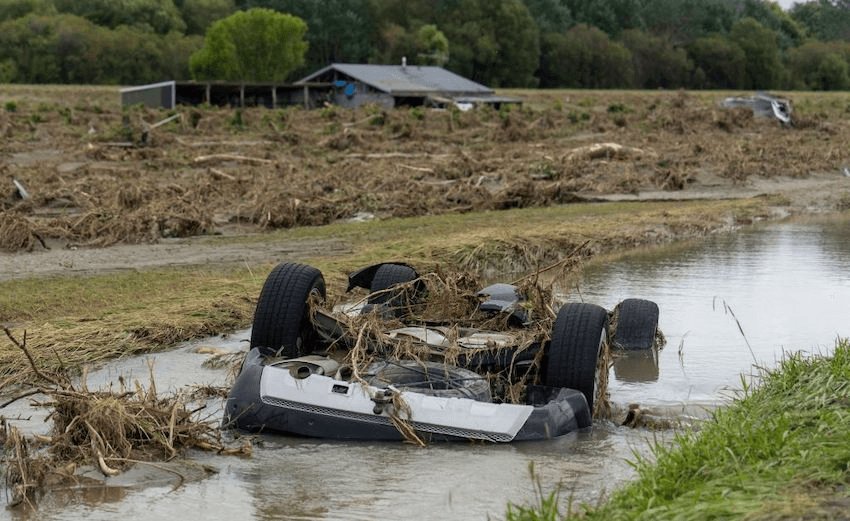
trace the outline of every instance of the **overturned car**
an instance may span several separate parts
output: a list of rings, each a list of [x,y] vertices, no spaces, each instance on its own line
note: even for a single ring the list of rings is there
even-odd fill
[[[384,263],[367,267],[349,275],[349,291],[361,287],[370,293],[358,302],[347,302],[328,309],[324,278],[318,269],[299,263],[279,263],[264,283],[255,313],[249,351],[225,404],[224,426],[254,432],[272,432],[311,437],[353,440],[405,440],[414,442],[468,440],[503,442],[548,439],[590,426],[601,378],[607,376],[608,364],[601,356],[611,334],[608,311],[598,305],[568,302],[555,313],[549,299],[513,284],[493,284],[476,291],[453,291],[457,297],[453,305],[442,305],[443,315],[436,319],[427,312],[428,303],[439,299],[440,287],[447,283],[437,275],[421,276],[413,267],[400,263]],[[619,348],[635,350],[652,349],[657,337],[658,307],[650,300],[626,299],[617,307],[616,336]]]

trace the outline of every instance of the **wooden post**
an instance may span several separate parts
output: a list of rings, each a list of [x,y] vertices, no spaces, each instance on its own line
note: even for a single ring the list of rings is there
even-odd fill
[[[277,104],[276,87],[275,85],[272,85],[272,108],[275,109],[277,108]]]
[[[303,88],[304,103],[304,107],[305,109],[309,109],[309,87],[305,84]]]

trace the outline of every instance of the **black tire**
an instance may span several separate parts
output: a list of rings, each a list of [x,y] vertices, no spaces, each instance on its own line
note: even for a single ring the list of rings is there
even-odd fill
[[[273,269],[264,283],[255,312],[250,344],[251,348],[258,347],[264,355],[275,355],[291,358],[311,353],[318,338],[309,316],[307,302],[311,294],[318,293],[323,300],[326,296],[325,282],[320,271],[310,266],[297,263],[281,263]]]
[[[659,316],[659,309],[656,303],[646,300],[633,298],[623,300],[618,308],[616,329],[613,334],[613,344],[616,348],[626,350],[648,350],[654,347]]]
[[[376,271],[370,287],[370,293],[379,293],[368,298],[369,309],[375,306],[385,306],[396,317],[401,317],[404,313],[404,308],[411,302],[414,289],[407,291],[400,289],[396,291],[385,291],[396,285],[413,281],[419,277],[414,269],[408,266],[399,264],[383,264]]]
[[[366,380],[370,385],[380,388],[385,388],[391,385],[402,391],[411,391],[433,396],[444,397],[468,398],[478,401],[491,402],[490,384],[482,375],[466,369],[436,362],[426,362],[422,363],[409,360],[393,361],[381,361],[371,364],[366,371]]]
[[[605,309],[597,305],[581,303],[568,303],[561,308],[554,324],[546,358],[545,378],[544,383],[549,386],[575,389],[583,393],[592,412],[596,387],[596,373],[601,348],[606,336],[608,315]]]

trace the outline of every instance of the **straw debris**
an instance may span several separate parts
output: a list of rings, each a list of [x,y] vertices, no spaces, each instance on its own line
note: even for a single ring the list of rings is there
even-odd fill
[[[6,483],[12,491],[10,507],[24,503],[32,506],[48,477],[57,484],[74,478],[66,469],[89,462],[105,476],[115,476],[136,462],[171,460],[190,447],[222,454],[249,455],[252,447],[248,443],[237,447],[228,447],[222,442],[217,425],[199,415],[205,410],[203,405],[189,409],[194,399],[187,393],[167,397],[157,392],[152,373],[147,388],[137,381],[130,384],[120,377],[118,389],[91,391],[87,388],[85,371],[76,386],[66,374],[46,372],[40,369],[26,346],[26,333],[20,342],[8,328],[3,327],[5,334],[27,359],[36,376],[25,391],[2,404],[1,408],[17,400],[35,395],[42,396],[34,405],[51,408],[47,419],[53,423],[48,435],[37,435],[27,438],[3,420],[0,435],[4,450]]]

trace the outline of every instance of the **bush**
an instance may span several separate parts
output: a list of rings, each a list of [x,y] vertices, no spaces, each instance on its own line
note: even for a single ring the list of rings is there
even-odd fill
[[[844,42],[833,42],[829,43],[811,42],[789,52],[788,65],[791,79],[789,87],[816,90],[844,90],[850,87],[850,64],[847,59],[850,55],[850,43]]]

